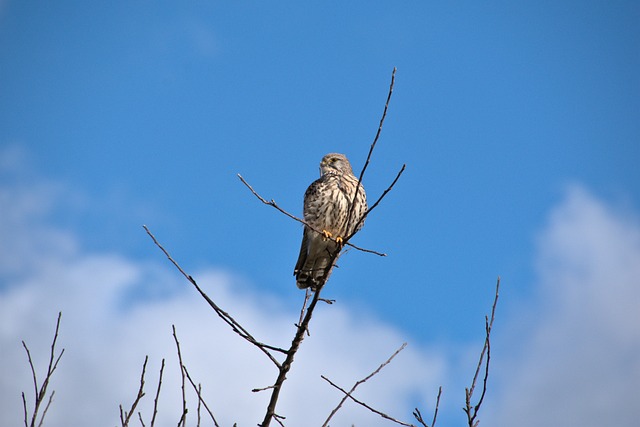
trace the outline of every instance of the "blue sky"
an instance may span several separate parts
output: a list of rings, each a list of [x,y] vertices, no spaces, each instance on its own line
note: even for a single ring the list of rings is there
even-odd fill
[[[386,259],[353,251],[344,256],[326,291],[346,314],[346,337],[369,324],[393,329],[398,337],[416,347],[415,366],[423,355],[437,366],[424,375],[425,392],[432,396],[437,382],[450,382],[449,407],[442,416],[456,421],[463,394],[461,386],[481,338],[497,275],[504,281],[496,329],[503,331],[495,350],[505,369],[496,366],[496,407],[511,388],[503,377],[518,360],[515,348],[527,348],[548,329],[540,318],[550,297],[569,313],[573,299],[550,290],[547,283],[574,283],[566,278],[574,267],[558,272],[548,265],[573,265],[575,250],[605,272],[611,267],[600,251],[581,251],[578,242],[636,253],[640,195],[640,7],[634,2],[366,2],[309,4],[282,2],[277,4],[196,2],[190,4],[116,1],[105,5],[69,1],[35,4],[0,1],[0,147],[5,230],[0,296],[7,304],[29,286],[43,262],[52,259],[73,271],[71,260],[112,257],[147,272],[129,283],[108,319],[116,318],[191,291],[167,265],[140,226],[146,223],[186,270],[216,277],[230,289],[230,303],[265,298],[285,314],[294,312],[301,296],[291,276],[302,234],[300,225],[258,202],[235,176],[240,172],[259,193],[300,215],[303,190],[318,176],[318,162],[327,152],[344,152],[359,171],[379,123],[393,67],[397,67],[395,88],[384,129],[363,184],[374,201],[406,162],[407,171],[353,243],[390,254]],[[625,274],[621,294],[636,302],[638,278]],[[12,330],[15,335],[49,331],[44,325]],[[639,318],[615,306],[597,310],[628,313],[630,325],[640,324]],[[391,343],[372,363],[383,361],[395,348]],[[638,330],[633,327],[627,340],[638,346]],[[494,422],[510,418],[496,409],[491,412]],[[625,414],[626,405],[618,401],[610,412]],[[557,236],[570,236],[572,245],[559,244]],[[44,311],[57,313],[53,298]],[[569,325],[565,343],[575,338]],[[572,327],[589,317],[576,316]]]

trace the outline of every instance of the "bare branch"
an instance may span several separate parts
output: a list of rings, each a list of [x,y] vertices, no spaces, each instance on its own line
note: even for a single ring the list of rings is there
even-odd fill
[[[440,385],[437,397],[435,409],[434,414],[432,421],[431,427],[435,427],[438,413],[440,400],[442,391],[442,387]]]
[[[363,179],[366,170],[368,166],[374,149],[381,133],[386,116],[393,91],[395,80],[396,67],[393,68],[390,85],[382,116],[379,123],[379,126],[374,139],[370,147],[366,160],[360,173],[353,199],[352,198],[350,209],[347,218],[346,224],[349,224],[351,218],[355,207],[355,201],[358,195],[360,189],[360,185]],[[366,216],[366,211],[365,215],[359,219],[350,237],[354,236],[359,224],[363,221]]]
[[[299,222],[315,232],[324,235],[322,231],[314,227],[309,224],[304,220],[299,218],[280,207],[273,199],[269,201],[264,198],[258,194],[248,182],[239,174],[237,174],[238,177],[261,202],[269,206],[273,207],[282,213],[294,220]],[[345,238],[341,244],[352,247],[357,250],[368,253],[371,253],[380,256],[388,256],[384,253],[381,253],[376,251],[359,247],[353,244],[348,242]],[[335,237],[327,237],[327,239],[337,242]]]
[[[476,419],[480,408],[483,402],[486,393],[489,370],[490,358],[490,335],[495,317],[495,313],[499,295],[500,281],[500,277],[498,277],[496,286],[495,295],[492,307],[490,318],[485,317],[485,340],[470,388],[465,389],[465,406],[463,409],[467,416],[469,427],[476,427],[479,421]],[[486,358],[484,373],[483,384],[481,395],[476,404],[472,405],[471,400],[476,386],[480,371],[483,365],[485,354]]]
[[[173,335],[177,350],[180,367],[181,375],[182,406],[183,410],[178,426],[179,427],[185,423],[185,418],[188,411],[186,404],[185,385],[185,373],[184,366],[181,353],[180,346],[176,333],[175,325],[172,325]]]
[[[154,427],[158,406],[158,401],[160,393],[162,383],[163,373],[165,365],[165,360],[163,357],[161,364],[161,368],[159,374],[158,384],[154,401],[153,413],[150,425],[150,427]]]
[[[128,412],[124,411],[124,415],[123,412],[122,405],[119,406],[120,410],[120,418],[122,427],[128,427],[130,419],[134,412],[137,405],[143,396],[145,395],[144,390],[144,386],[145,382],[144,380],[148,359],[148,355],[147,355],[143,364],[141,376],[139,389],[136,397],[129,411]]]
[[[197,427],[200,427],[201,417],[201,409],[202,403],[201,394],[202,388],[200,383],[199,382],[196,392],[198,396],[197,415]],[[193,382],[192,385],[194,385]]]
[[[277,414],[274,414],[273,418],[275,419],[278,424],[282,427],[286,427],[285,426],[282,420],[286,419],[286,417],[281,416]]]
[[[382,116],[380,120],[379,126],[377,131],[373,142],[371,146],[366,160],[362,170],[359,178],[359,182],[361,182],[367,167],[370,161],[371,156],[379,138],[386,116],[388,109],[389,104],[392,96],[395,80],[396,67],[393,68],[390,85]]]
[[[349,392],[347,392],[337,386],[324,376],[320,376],[332,385],[345,393],[344,397],[329,415],[322,427],[327,427],[330,420],[337,412],[348,398],[350,398],[356,402],[366,407],[376,413],[386,418],[398,422],[387,415],[381,413],[353,398],[352,394],[356,389],[359,386],[367,381],[382,370],[387,365],[392,361],[394,357],[404,349],[407,345],[407,343],[403,343],[401,347],[396,350],[391,356],[374,371],[366,377],[356,382]],[[410,424],[404,424],[400,422],[400,424],[408,425]]]
[[[23,406],[25,418],[25,426],[30,427],[35,427],[40,407],[45,398],[48,386],[52,376],[56,369],[61,358],[64,353],[64,348],[56,358],[55,349],[57,341],[61,319],[61,313],[59,311],[54,335],[50,349],[50,356],[46,375],[42,385],[38,388],[37,376],[31,355],[26,343],[22,340],[22,344],[27,354],[28,360],[32,374],[35,398],[34,409],[30,423],[27,424],[28,415],[27,410],[26,398],[23,392]],[[53,400],[54,391],[49,398],[41,417],[38,426],[42,425],[45,416]]]
[[[306,288],[305,291],[305,295],[300,313],[299,322],[294,326],[298,327],[302,322],[307,304],[308,301],[312,292],[310,288]]]
[[[417,421],[424,427],[429,427],[425,422],[423,418],[421,413],[418,408],[415,408],[413,414]]]
[[[372,412],[377,414],[383,418],[394,422],[401,425],[409,427],[416,427],[412,424],[406,423],[402,421],[396,419],[378,410],[359,400],[352,396],[350,392],[348,392],[339,386],[334,383],[323,375],[321,375],[321,378],[328,382],[331,385],[345,394],[345,399],[348,398],[352,400],[356,403],[366,408]],[[325,421],[323,427],[327,425]]]
[[[255,388],[251,390],[251,391],[255,393],[272,389],[274,388],[274,385],[270,385],[270,386],[259,388]]]
[[[42,416],[38,425],[38,427],[42,427],[44,419],[47,413],[55,395],[55,390],[53,390],[49,397],[47,404],[43,412]]]
[[[432,420],[431,427],[435,427],[436,422],[438,413],[440,400],[442,391],[442,387],[440,385],[438,392],[434,413],[433,419]],[[415,408],[413,414],[416,419],[421,425],[425,427],[429,427],[424,420],[421,413],[418,408]]]
[[[33,382],[34,384],[34,392],[36,400],[36,406],[34,410],[34,418],[35,416],[35,412],[37,411],[38,389],[37,378],[35,368],[31,357],[30,352],[25,342],[23,341],[22,340],[23,347],[24,347],[28,357],[28,361],[31,369]],[[34,423],[34,420],[32,419],[31,425],[35,424]]]
[[[199,400],[199,405],[201,402],[203,406],[204,406],[213,422],[216,427],[220,427],[216,420],[212,412],[202,397],[201,392],[201,386],[199,383],[197,388],[195,384],[195,383],[192,379],[186,367],[187,366],[183,366],[184,372],[185,373],[187,378],[196,392]]]
[[[258,341],[238,322],[228,313],[220,308],[199,286],[193,278],[193,277],[187,274],[171,256],[167,251],[157,240],[147,227],[143,225],[144,229],[158,247],[181,273],[196,289],[212,308],[221,319],[231,327],[234,332],[260,349],[276,366],[280,367],[280,363],[270,352],[270,350],[286,354],[286,350],[263,343]]]
[[[354,228],[354,231],[358,229],[359,224],[363,222],[366,217],[377,207],[382,200],[392,189],[406,168],[406,164],[404,164],[400,170],[391,184],[382,194],[377,200],[364,214],[360,219]],[[346,240],[350,239],[355,233],[355,231],[349,236]]]
[[[27,406],[25,394],[24,392],[21,393],[22,397],[24,414],[24,423],[25,427],[28,427],[28,420],[27,422],[28,416]]]

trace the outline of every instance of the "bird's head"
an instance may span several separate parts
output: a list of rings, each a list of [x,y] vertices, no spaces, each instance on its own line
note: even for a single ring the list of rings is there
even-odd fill
[[[324,156],[320,164],[320,170],[321,176],[330,173],[349,174],[353,174],[351,166],[348,160],[345,155],[337,153],[331,153]]]

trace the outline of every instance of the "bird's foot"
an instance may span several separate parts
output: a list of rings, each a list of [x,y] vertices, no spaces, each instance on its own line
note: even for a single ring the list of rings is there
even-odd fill
[[[332,238],[332,233],[324,229],[322,230],[322,234],[325,240]]]
[[[338,236],[335,240],[337,244],[341,247],[344,245],[344,242],[342,237]]]

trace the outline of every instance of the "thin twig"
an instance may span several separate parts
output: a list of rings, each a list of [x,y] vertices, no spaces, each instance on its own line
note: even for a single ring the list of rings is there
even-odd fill
[[[161,364],[161,368],[159,374],[158,384],[154,401],[153,413],[150,425],[150,427],[154,427],[156,416],[157,415],[158,403],[160,392],[162,384],[163,373],[165,365],[165,360],[163,357]]]
[[[339,386],[334,383],[323,375],[321,375],[321,378],[328,382],[331,385],[345,394],[345,399],[348,398],[360,405],[366,408],[372,412],[380,416],[385,419],[389,420],[401,425],[409,427],[416,427],[412,424],[403,422],[392,417],[382,412],[359,400],[354,397],[348,392]]]
[[[198,400],[197,411],[197,427],[200,427],[201,417],[201,409],[202,403],[201,394],[202,386],[201,388],[201,383],[199,383],[196,392],[199,398]]]
[[[57,319],[55,331],[50,350],[50,356],[46,375],[42,385],[38,387],[37,377],[36,372],[30,352],[25,342],[21,342],[27,354],[28,360],[32,374],[35,398],[34,411],[32,415],[30,424],[27,424],[28,415],[27,412],[26,398],[23,392],[23,403],[25,419],[25,426],[35,427],[40,406],[44,400],[50,380],[58,365],[65,350],[63,349],[57,357],[55,355],[55,347],[57,342],[61,320],[62,313],[59,311]],[[50,397],[41,417],[38,426],[42,425],[45,416],[52,402],[54,391]]]
[[[198,396],[199,402],[199,406],[201,402],[203,406],[204,406],[213,422],[216,427],[220,427],[216,420],[212,412],[205,401],[202,397],[201,392],[201,386],[199,383],[197,389],[195,383],[192,379],[186,367],[187,366],[183,366],[184,372],[185,373],[187,378],[196,392]]]
[[[46,405],[41,418],[40,419],[40,423],[39,421],[38,427],[42,427],[44,419],[47,413],[55,395],[55,390],[53,390],[50,395],[48,400],[47,405]]]
[[[32,427],[34,424],[34,419],[37,412],[38,404],[39,406],[38,397],[39,397],[37,380],[35,368],[31,357],[30,352],[25,342],[22,340],[23,347],[24,347],[28,357],[28,361],[32,372],[32,377],[34,385],[34,392],[36,400],[34,410],[34,412],[31,423]]]
[[[319,234],[323,234],[322,230],[320,230],[312,226],[303,219],[299,218],[280,207],[273,199],[269,201],[264,198],[254,190],[252,186],[239,174],[236,174],[246,187],[250,188],[249,189],[262,203],[272,207],[294,220],[297,221],[306,226],[311,230]],[[368,253],[374,254],[380,256],[388,256],[384,253],[378,252],[373,250],[362,248],[351,243],[344,239],[342,244],[352,247],[357,250]],[[335,242],[336,242],[336,237],[328,237],[326,238]]]
[[[181,378],[182,405],[182,414],[178,424],[178,427],[185,424],[186,419],[186,415],[188,411],[186,404],[185,383],[185,375],[184,366],[181,353],[180,346],[177,336],[176,332],[175,325],[172,325],[173,335],[177,350],[179,363],[180,364]]]
[[[28,420],[27,422],[28,416],[27,406],[25,394],[24,392],[21,393],[22,397],[24,414],[24,423],[25,427],[28,427]]]
[[[393,68],[390,85],[382,116],[374,139],[370,147],[366,160],[360,173],[356,187],[356,188],[345,224],[349,224],[355,207],[355,201],[358,195],[360,189],[360,185],[363,179],[366,170],[368,166],[374,149],[381,133],[388,109],[389,104],[392,96],[395,80],[396,67]],[[358,230],[358,226],[364,219],[366,213],[358,220],[350,237]]]
[[[430,427],[435,427],[436,422],[438,413],[440,400],[442,391],[442,387],[440,385],[438,392],[434,413],[433,419]],[[420,411],[418,408],[415,408],[413,414],[417,421],[424,427],[429,427],[424,420]]]
[[[432,421],[431,427],[435,427],[438,413],[440,400],[442,391],[442,387],[440,385],[437,397],[435,409],[434,414]]]
[[[282,421],[278,418],[276,414],[274,414],[274,418],[278,424],[282,427],[286,427],[285,426]]]
[[[423,418],[421,413],[418,408],[415,408],[413,414],[417,421],[424,427],[429,427],[425,422]]]
[[[301,324],[303,319],[307,303],[310,297],[310,293],[312,292],[309,288],[305,288],[305,295],[300,313],[299,320],[298,324],[294,325],[297,327]]]
[[[465,406],[463,409],[467,416],[469,427],[476,427],[479,421],[476,419],[480,408],[483,402],[486,392],[489,372],[490,356],[490,336],[495,316],[495,312],[499,296],[500,280],[498,276],[496,287],[495,295],[492,307],[490,318],[485,317],[485,340],[470,388],[465,389]],[[483,365],[485,354],[486,358],[483,382],[483,386],[480,398],[476,404],[472,405],[471,401],[481,369]]]
[[[285,426],[282,420],[286,419],[286,417],[278,415],[279,414],[274,414],[274,417],[273,417],[276,421],[281,427],[285,427]]]
[[[192,276],[188,275],[172,257],[168,252],[157,240],[145,224],[143,227],[156,245],[167,257],[170,261],[195,288],[213,309],[220,318],[231,327],[234,332],[261,350],[276,366],[280,367],[280,362],[268,351],[270,350],[286,354],[286,350],[263,343],[258,341],[238,322],[228,313],[220,308],[199,286]]]
[[[145,358],[140,379],[140,384],[138,392],[136,397],[129,411],[124,411],[124,417],[123,412],[122,405],[120,405],[120,418],[122,427],[128,427],[131,416],[135,411],[136,406],[144,395],[144,386],[145,382],[144,380],[148,358],[148,354]]]
[[[364,214],[360,219],[354,228],[356,230],[361,222],[363,222],[366,217],[377,207],[382,200],[392,189],[406,168],[406,164],[403,165],[390,185],[381,195],[376,201]],[[348,238],[345,241],[351,238],[355,234],[355,230]]]
[[[342,406],[347,399],[350,398],[356,402],[361,404],[379,415],[383,416],[380,412],[368,407],[355,399],[352,395],[356,388],[367,381],[372,377],[377,374],[387,365],[391,362],[394,357],[404,349],[407,345],[407,343],[403,343],[401,347],[396,350],[391,356],[374,371],[364,378],[356,382],[348,393],[334,384],[327,378],[325,376],[321,376],[324,380],[328,382],[335,387],[339,389],[345,393],[345,395],[338,405],[334,408],[325,421],[321,427],[326,427],[331,419],[337,412]],[[384,417],[390,419],[394,420],[385,414]],[[402,425],[408,425],[407,423]]]
[[[272,389],[274,388],[274,385],[270,385],[270,386],[259,388],[255,388],[251,390],[251,391],[255,393]]]

